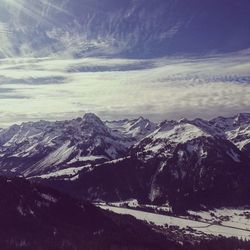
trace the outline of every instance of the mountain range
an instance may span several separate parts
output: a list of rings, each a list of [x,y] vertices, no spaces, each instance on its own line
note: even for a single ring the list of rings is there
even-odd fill
[[[183,119],[176,121],[166,121],[155,123],[141,117],[132,120],[126,119],[118,121],[103,121],[94,114],[88,113],[83,116],[72,120],[52,122],[42,121],[25,123],[0,130],[0,156],[1,174],[7,176],[21,176],[53,187],[79,198],[94,201],[119,201],[134,198],[142,202],[161,204],[170,203],[176,211],[189,208],[199,208],[203,206],[244,205],[249,203],[250,154],[249,150],[250,140],[250,114],[244,113],[229,118],[219,117],[209,121],[200,119],[191,120]]]
[[[157,0],[153,2],[148,0],[102,0],[57,0],[44,1],[19,0],[18,2],[2,0],[0,4],[1,15],[0,20],[1,57],[24,56],[39,56],[64,55],[76,57],[99,55],[139,58],[150,58],[169,55],[199,55],[237,51],[249,48],[250,42],[249,14],[250,10],[249,0],[230,1],[226,0],[206,0],[201,2],[197,0]]]

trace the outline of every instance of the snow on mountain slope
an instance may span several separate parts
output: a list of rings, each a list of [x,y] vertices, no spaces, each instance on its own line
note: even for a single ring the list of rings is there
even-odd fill
[[[182,122],[167,121],[160,124],[158,128],[151,134],[146,137],[140,142],[136,144],[134,148],[137,150],[142,151],[147,155],[147,160],[149,156],[150,157],[154,157],[161,154],[166,157],[167,157],[171,149],[179,144],[183,144],[200,137],[212,137],[212,136],[198,127],[192,124],[181,121]]]
[[[91,165],[90,164],[82,167],[69,168],[63,169],[57,171],[42,175],[33,177],[31,178],[40,178],[44,179],[57,178],[63,178],[65,180],[76,180],[78,178],[78,174],[81,170],[86,169],[90,169]]]
[[[0,156],[1,172],[8,173],[14,173],[26,175],[37,174],[44,174],[65,168],[81,166],[89,162],[100,162],[117,158],[127,150],[129,142],[113,133],[98,117],[93,114],[85,114],[83,118],[78,118],[70,121],[50,122],[43,121],[32,123],[26,123],[19,125],[15,125],[0,132]]]
[[[213,129],[218,129],[222,131],[227,139],[233,142],[240,150],[245,151],[250,157],[250,114],[248,113],[241,113],[236,116],[227,118],[222,117],[216,118],[208,122]]]
[[[152,122],[147,119],[142,118],[144,117],[139,117],[138,119],[128,120],[128,119],[117,121],[106,121],[106,125],[119,134],[125,135],[136,140],[140,140],[141,139],[152,132],[156,129],[156,124]]]
[[[183,119],[179,122],[192,124],[200,129],[205,132],[215,137],[223,139],[229,140],[238,147],[241,151],[245,151],[250,156],[250,151],[248,151],[250,146],[250,113],[241,113],[232,117],[218,117],[211,120],[204,120],[199,118],[192,120]]]
[[[174,126],[162,126],[151,135],[149,136],[154,140],[161,139],[169,141],[171,143],[184,143],[190,140],[203,136],[207,137],[211,135],[203,131],[199,128],[191,124],[185,123],[179,123],[181,124],[177,124]]]

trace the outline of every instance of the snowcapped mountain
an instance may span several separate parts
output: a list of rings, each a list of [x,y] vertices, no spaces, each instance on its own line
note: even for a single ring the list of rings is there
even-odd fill
[[[98,117],[93,114],[85,114],[83,118],[78,118],[70,121],[54,122],[43,121],[31,123],[24,123],[20,125],[14,125],[7,129],[0,131],[0,156],[1,172],[8,174],[21,174],[26,176],[38,174],[44,174],[65,168],[80,167],[87,165],[91,162],[101,162],[117,158],[124,154],[131,143],[129,139],[121,137],[110,130]]]
[[[159,128],[154,131],[153,133],[146,137],[134,147],[136,151],[137,150],[145,152],[145,153],[150,152],[149,156],[152,155],[152,157],[159,154],[163,153],[163,156],[168,157],[168,152],[165,148],[175,147],[179,144],[184,144],[189,141],[193,140],[200,137],[208,137],[212,136],[203,131],[199,128],[191,124],[187,123],[179,123],[174,121],[170,122],[167,121],[160,124]]]
[[[249,114],[240,114],[232,118],[219,118],[208,121],[197,119],[190,121],[184,119],[178,122],[163,122],[158,129],[135,146],[135,150],[140,159],[146,161],[151,158],[159,158],[159,163],[158,168],[153,178],[150,193],[150,200],[153,201],[163,197],[167,193],[169,199],[180,199],[182,203],[184,199],[190,205],[198,201],[204,204],[208,202],[203,200],[201,193],[205,192],[207,197],[211,195],[213,201],[225,198],[230,200],[230,196],[226,198],[226,194],[232,195],[236,190],[240,189],[248,182],[244,175],[249,176],[250,165],[249,154],[240,146],[245,140],[248,135],[247,129],[242,129],[249,126],[250,122],[249,118]],[[177,196],[183,195],[182,199]],[[229,136],[234,134],[235,138]],[[167,192],[168,187],[170,188]]]
[[[248,113],[241,113],[235,116],[226,118],[227,117],[218,117],[208,121],[200,119],[196,119],[192,121],[188,121],[192,124],[213,135],[230,141],[238,147],[240,151],[245,151],[249,157],[250,137],[250,114]]]
[[[174,121],[167,121],[159,124],[156,130],[135,144],[128,152],[126,157],[116,160],[106,162],[102,164],[92,165],[91,170],[84,170],[80,171],[76,174],[73,182],[67,182],[67,186],[72,193],[85,199],[110,201],[125,200],[132,198],[145,202],[149,202],[161,204],[170,202],[176,211],[181,208],[195,207],[204,204],[208,206],[231,205],[239,204],[247,202],[247,193],[249,190],[250,166],[250,161],[247,154],[241,151],[230,141],[210,133],[206,130],[195,125],[191,122],[183,120],[178,122]],[[64,178],[57,177],[46,182],[60,189],[62,185],[65,187]],[[235,204],[232,203],[232,197],[234,197]]]
[[[124,135],[137,141],[141,139],[147,135],[153,132],[156,128],[156,124],[152,122],[147,119],[142,118],[144,117],[140,117],[137,119],[130,120],[128,119],[117,121],[106,121],[106,125],[119,135],[124,137]]]
[[[249,189],[250,167],[250,155],[246,148],[249,137],[250,114],[242,114],[229,118],[218,117],[210,121],[196,119],[191,121],[184,119],[177,121],[166,121],[156,124],[142,117],[131,120],[110,121],[102,122],[95,114],[85,114],[83,117],[68,121],[52,122],[43,121],[12,126],[7,129],[0,131],[0,161],[2,174],[23,175],[48,184],[82,198],[93,200],[103,200],[114,201],[134,198],[148,202],[157,203],[171,202],[176,208],[200,204],[212,205],[230,204],[230,196],[236,196],[235,202],[247,202],[246,193]],[[210,197],[206,201],[205,197]]]
[[[250,157],[250,114],[246,113],[241,113],[236,116],[229,118],[224,118],[222,117],[216,118],[210,121],[211,126],[214,128],[222,130],[225,134],[225,137],[229,140],[233,142],[240,150],[245,151]]]
[[[124,155],[133,144],[150,133],[155,129],[156,125],[148,120],[141,118],[130,120],[107,122],[103,122],[94,114],[88,113],[82,118],[78,118],[70,121],[52,122],[44,121],[24,123],[20,125],[14,125],[9,128],[0,131],[0,163],[2,167],[0,171],[5,174],[30,176],[41,175],[45,178],[56,176],[65,176],[73,175],[83,169],[88,169],[91,162],[99,163],[116,159]]]
[[[0,4],[0,34],[1,44],[0,57],[17,56],[46,56],[56,54],[79,57],[93,55],[106,55],[132,57],[136,58],[155,57],[180,54],[201,54],[219,52],[230,52],[249,48],[249,12],[250,6],[248,0],[229,1],[225,0],[206,0],[202,2],[195,0],[184,1],[180,0],[157,0],[153,2],[146,0],[125,0],[121,1],[107,0],[103,1],[97,0],[65,0],[41,1],[21,0],[17,2],[2,0]]]
[[[151,159],[158,160],[157,168],[151,179],[151,183],[148,197],[151,202],[171,202],[175,209],[182,208],[186,206],[194,206],[198,203],[207,205],[214,204],[221,205],[216,202],[228,202],[236,191],[240,196],[241,190],[248,181],[250,170],[250,163],[249,159],[245,153],[240,151],[234,144],[227,140],[215,136],[206,132],[193,124],[180,122],[176,124],[164,124],[160,128],[140,142],[134,149],[139,160],[145,163]]]

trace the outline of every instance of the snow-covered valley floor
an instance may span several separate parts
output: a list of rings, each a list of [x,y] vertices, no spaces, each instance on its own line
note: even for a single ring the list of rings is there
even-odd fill
[[[161,226],[166,228],[170,226],[176,226],[182,229],[187,229],[187,232],[191,233],[197,236],[208,235],[230,237],[236,237],[240,239],[250,240],[250,219],[247,219],[247,215],[250,211],[246,209],[222,209],[205,212],[195,212],[189,211],[189,213],[193,215],[200,216],[197,221],[192,217],[179,217],[159,214],[151,212],[146,212],[134,209],[119,207],[112,206],[108,205],[99,205],[100,208],[114,212],[118,214],[124,214],[131,215],[140,220],[155,224],[157,226]],[[220,216],[221,220],[218,220]]]

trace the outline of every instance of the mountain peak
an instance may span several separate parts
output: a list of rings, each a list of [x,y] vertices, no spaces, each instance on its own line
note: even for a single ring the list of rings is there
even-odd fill
[[[101,123],[103,124],[102,120],[95,114],[93,113],[85,113],[83,117],[83,120],[88,122],[95,123]]]
[[[248,113],[240,113],[235,117],[234,122],[236,123],[240,123],[248,121],[250,121],[250,114]]]
[[[130,121],[130,122],[132,125],[133,126],[145,126],[145,124],[151,122],[149,120],[144,118],[141,116],[135,119]]]

